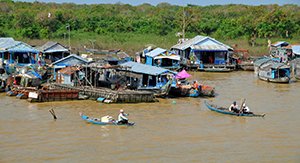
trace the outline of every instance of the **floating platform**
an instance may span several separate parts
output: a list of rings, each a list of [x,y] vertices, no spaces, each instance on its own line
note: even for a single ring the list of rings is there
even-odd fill
[[[79,91],[77,90],[67,90],[55,89],[53,90],[39,90],[36,92],[29,92],[28,99],[29,102],[43,102],[60,101],[77,100],[79,99]]]
[[[108,89],[110,88],[101,88],[81,87],[75,87],[68,85],[54,83],[52,84],[51,84],[50,88],[68,90],[75,90],[79,92],[81,94],[87,96],[91,99],[95,99],[96,100],[100,97],[110,100],[114,103],[131,103],[150,102],[154,102],[158,101],[156,100],[154,95],[152,92],[144,91],[124,90],[117,90],[119,91]]]

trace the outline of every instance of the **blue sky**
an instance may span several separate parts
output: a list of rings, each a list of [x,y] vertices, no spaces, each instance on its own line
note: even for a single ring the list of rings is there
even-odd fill
[[[220,5],[227,4],[238,4],[255,5],[276,4],[280,5],[289,4],[295,4],[300,5],[300,0],[249,0],[200,0],[151,0],[147,0],[149,1],[143,0],[39,0],[37,1],[44,2],[49,2],[64,3],[68,3],[89,4],[99,4],[103,3],[105,4],[109,3],[112,4],[120,2],[122,3],[134,5],[139,5],[145,3],[149,3],[153,5],[156,5],[162,2],[166,2],[175,5],[182,5],[191,4],[203,6],[218,4]],[[37,0],[17,0],[20,1],[33,2]]]

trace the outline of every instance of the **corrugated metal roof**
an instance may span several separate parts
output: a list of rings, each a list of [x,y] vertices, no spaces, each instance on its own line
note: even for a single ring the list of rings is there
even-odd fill
[[[275,42],[275,43],[271,45],[276,47],[281,46],[287,46],[290,44],[288,42],[282,41],[277,41],[279,42]]]
[[[0,51],[5,52],[3,51],[16,52],[26,52],[37,53],[40,51],[36,49],[29,45],[25,43],[20,41],[16,41],[12,38],[0,38]]]
[[[10,47],[14,46],[18,44],[19,43],[12,38],[0,38],[0,50],[3,51],[4,51]]]
[[[191,48],[194,50],[198,50],[213,51],[227,51],[228,49],[228,47],[222,45],[218,45],[216,44],[214,45],[193,45]]]
[[[299,55],[300,55],[300,45],[293,45],[292,48],[293,53]]]
[[[155,49],[145,54],[146,56],[155,57],[162,53],[166,52],[166,49],[158,48]]]
[[[122,59],[127,57],[131,57],[125,52],[122,51],[117,53],[117,57]]]
[[[254,65],[258,67],[264,65],[262,66],[266,66],[269,65],[267,66],[274,69],[283,68],[288,68],[290,67],[286,65],[286,64],[278,62],[275,61],[270,58],[263,58],[261,59],[260,59],[254,62]]]
[[[39,53],[39,50],[38,50],[23,42],[16,41],[19,42],[18,44],[14,46],[7,49],[6,50],[10,52],[23,52],[27,53],[25,52],[35,53]]]
[[[272,61],[272,59],[270,58],[261,58],[263,59],[259,59],[254,62],[254,66],[257,66],[258,67],[265,63]]]
[[[77,59],[82,61],[86,63],[89,63],[89,61],[77,55],[73,54],[72,54],[68,56],[58,60],[55,62],[51,64],[54,65],[58,63],[73,57],[77,58]]]
[[[75,73],[76,71],[81,70],[79,68],[75,67],[67,67],[65,68],[64,68],[58,71],[59,73],[64,74],[70,75]]]
[[[177,44],[171,47],[174,49],[177,49],[184,50],[191,46],[196,44],[200,42],[201,41],[207,37],[203,36],[198,35],[198,36],[195,37],[189,40],[185,41],[182,43]]]
[[[144,74],[155,75],[159,75],[167,72],[171,72],[170,70],[158,67],[152,66],[147,65],[135,62],[129,61],[130,62],[126,62],[119,65],[122,65],[120,66],[131,67],[131,71],[137,73]]]
[[[40,47],[38,49],[44,52],[45,53],[61,52],[68,52],[69,50],[64,46],[57,42],[54,42],[50,41],[46,43]]]
[[[287,66],[287,65],[283,63],[274,62],[273,61],[272,66],[271,68],[275,69],[282,68],[289,68],[289,66]]]
[[[177,49],[184,50],[194,45],[200,46],[205,45],[220,45],[226,47],[228,49],[234,49],[229,46],[218,41],[213,38],[206,36],[201,36],[199,35],[197,36],[192,39],[186,41],[180,44],[179,44],[172,46],[172,49]]]

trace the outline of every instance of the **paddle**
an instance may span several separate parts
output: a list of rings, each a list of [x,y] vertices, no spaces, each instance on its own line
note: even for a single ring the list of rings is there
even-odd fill
[[[241,101],[242,101],[239,111],[238,115],[239,114],[240,115],[242,113],[243,109],[243,104],[245,103],[246,99],[244,98],[243,97]]]

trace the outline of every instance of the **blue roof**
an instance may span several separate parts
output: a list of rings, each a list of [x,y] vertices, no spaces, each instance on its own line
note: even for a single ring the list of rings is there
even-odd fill
[[[0,38],[0,52],[4,52],[8,51],[9,52],[24,52],[39,53],[39,51],[31,46],[25,43],[20,41],[16,41],[12,38]]]
[[[292,48],[293,53],[299,55],[300,55],[300,45],[293,45]]]
[[[162,68],[158,67],[152,66],[147,65],[135,62],[130,61],[128,62],[127,62],[120,64],[122,66],[131,67],[131,70],[129,71],[136,73],[145,74],[154,75],[158,75],[169,72],[173,73],[173,72],[167,69]]]
[[[5,52],[9,47],[14,46],[18,44],[19,43],[12,38],[0,38],[0,52]]]
[[[19,42],[18,40],[18,44],[14,46],[7,49],[7,51],[12,52],[23,52],[28,53],[26,52],[35,53],[39,53],[39,52],[38,50],[23,42]]]
[[[166,50],[167,49],[157,48],[145,54],[146,56],[155,57],[162,53],[164,53]]]
[[[77,55],[73,54],[72,54],[68,56],[58,60],[55,62],[51,64],[54,65],[58,65],[71,66],[79,64],[85,64],[89,63],[89,61]]]

